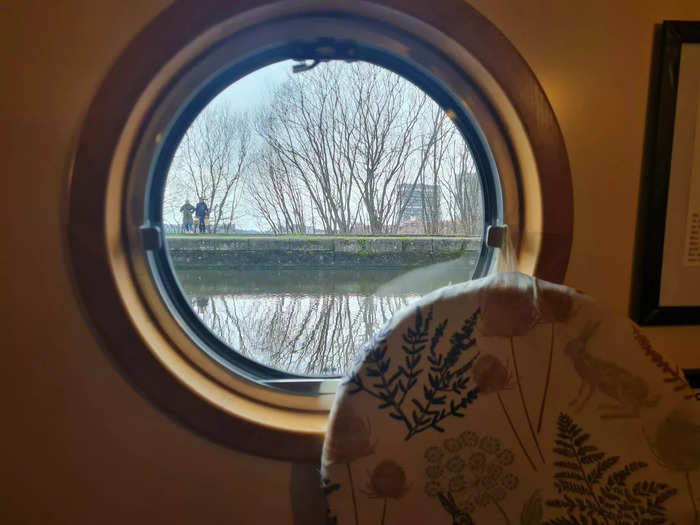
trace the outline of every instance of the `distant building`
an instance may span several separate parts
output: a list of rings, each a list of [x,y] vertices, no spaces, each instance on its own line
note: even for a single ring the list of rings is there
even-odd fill
[[[399,195],[399,201],[402,212],[400,223],[423,221],[427,218],[433,217],[439,221],[440,215],[440,189],[438,185],[416,184],[404,184],[399,185],[398,191]],[[432,206],[436,206],[437,209],[433,210]]]

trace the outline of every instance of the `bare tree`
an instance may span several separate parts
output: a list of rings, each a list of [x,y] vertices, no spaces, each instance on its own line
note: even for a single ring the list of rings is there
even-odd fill
[[[307,202],[305,215],[317,217],[327,233],[355,231],[363,223],[371,233],[395,233],[402,218],[406,200],[401,198],[402,188],[425,184],[429,175],[437,180],[445,147],[444,142],[453,126],[442,109],[423,92],[399,76],[385,69],[366,63],[325,63],[304,74],[292,76],[275,94],[272,104],[256,117],[256,130],[266,145],[268,158],[261,157],[264,184],[254,186],[256,207],[275,231],[281,228],[279,219],[287,220],[288,213],[284,209],[274,218],[267,208],[286,194],[300,197],[299,186]],[[425,203],[431,211],[425,221],[439,226],[439,202]],[[276,184],[288,186],[286,190]]]
[[[354,127],[350,104],[338,78],[334,78],[334,67],[317,68],[308,74],[294,76],[276,92],[272,103],[256,122],[256,129],[285,174],[285,180],[293,184],[302,184],[309,202],[327,233],[350,232],[357,221],[358,215],[357,199],[352,184],[357,154],[354,144]]]
[[[305,206],[307,199],[303,185],[288,164],[281,160],[277,151],[264,145],[256,158],[251,175],[247,180],[246,188],[256,211],[269,227],[274,234],[305,233]]]
[[[446,206],[452,227],[451,233],[467,235],[480,235],[483,228],[483,209],[481,183],[472,154],[463,140],[456,140],[451,142],[446,152],[445,167],[441,172],[442,186],[446,191]]]
[[[251,131],[248,118],[243,114],[235,113],[228,107],[222,104],[212,103],[202,112],[187,130],[176,152],[168,178],[165,202],[166,206],[173,206],[172,202],[184,201],[183,197],[195,199],[203,196],[210,210],[210,228],[212,232],[230,229],[236,220],[236,211],[242,195],[242,174],[249,162],[251,143]]]
[[[422,119],[418,151],[417,183],[414,188],[421,210],[420,220],[425,234],[433,235],[446,234],[481,235],[482,221],[481,183],[470,148],[459,131],[444,111],[438,105],[430,105],[426,111],[426,118]],[[449,220],[443,222],[443,216]]]
[[[353,64],[347,74],[344,87],[351,95],[357,139],[356,147],[359,154],[359,169],[354,170],[352,175],[360,194],[371,233],[395,232],[402,215],[402,205],[406,205],[399,197],[399,190],[404,184],[416,185],[422,165],[419,160],[417,170],[410,169],[415,165],[413,156],[422,154],[419,133],[420,123],[432,101],[421,91],[401,77],[387,70],[368,64]],[[339,74],[335,78],[343,79]]]
[[[451,190],[442,187],[443,182],[442,177],[446,167],[445,162],[451,147],[457,141],[464,143],[458,131],[443,110],[435,104],[428,107],[421,128],[420,142],[418,150],[419,163],[417,172],[420,183],[421,221],[423,225],[423,233],[433,235],[443,233],[442,222],[443,194]]]
[[[292,75],[272,92],[270,101],[249,118],[215,102],[205,109],[183,137],[170,173],[163,210],[171,216],[176,215],[185,198],[204,196],[211,211],[211,230],[228,232],[240,214],[239,202],[244,198],[256,221],[276,234],[306,233],[308,226],[319,226],[324,233],[398,233],[400,225],[408,220],[406,210],[413,196],[411,219],[415,233],[437,235],[445,233],[480,234],[481,214],[480,187],[469,148],[443,108],[415,86],[398,75],[372,64],[329,62],[298,75]],[[417,198],[420,210],[415,212]]]

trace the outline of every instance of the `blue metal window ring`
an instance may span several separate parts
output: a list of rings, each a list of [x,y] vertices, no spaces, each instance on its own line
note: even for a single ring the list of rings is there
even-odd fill
[[[151,272],[164,301],[177,316],[191,339],[217,363],[234,373],[270,387],[297,393],[313,394],[319,391],[323,378],[296,375],[269,367],[247,358],[219,338],[199,319],[190,306],[180,285],[169,257],[163,224],[163,198],[168,170],[181,139],[196,117],[213,98],[237,80],[254,71],[280,61],[292,59],[301,62],[295,68],[300,71],[311,68],[320,62],[332,60],[368,62],[385,68],[403,77],[425,92],[450,115],[472,153],[481,182],[483,201],[483,231],[485,235],[489,226],[502,223],[503,211],[500,188],[494,160],[482,132],[469,112],[452,92],[433,74],[408,58],[388,50],[357,41],[327,37],[285,42],[232,62],[204,81],[174,113],[161,140],[148,175],[143,223],[141,230]],[[474,277],[483,276],[493,267],[494,251],[483,241]]]

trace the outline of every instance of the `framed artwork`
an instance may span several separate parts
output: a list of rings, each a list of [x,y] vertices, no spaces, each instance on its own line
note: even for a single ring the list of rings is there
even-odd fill
[[[700,22],[682,22],[668,21],[663,23],[657,36],[649,102],[643,178],[641,186],[634,275],[632,286],[631,316],[642,325],[700,324]]]

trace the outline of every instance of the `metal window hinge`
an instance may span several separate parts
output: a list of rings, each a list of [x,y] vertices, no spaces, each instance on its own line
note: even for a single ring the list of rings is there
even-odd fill
[[[508,231],[508,225],[493,225],[489,226],[487,230],[486,241],[487,246],[494,248],[500,248],[504,247],[507,239]]]
[[[162,232],[160,226],[149,224],[145,224],[139,227],[141,235],[144,250],[153,251],[159,250],[163,247]]]

